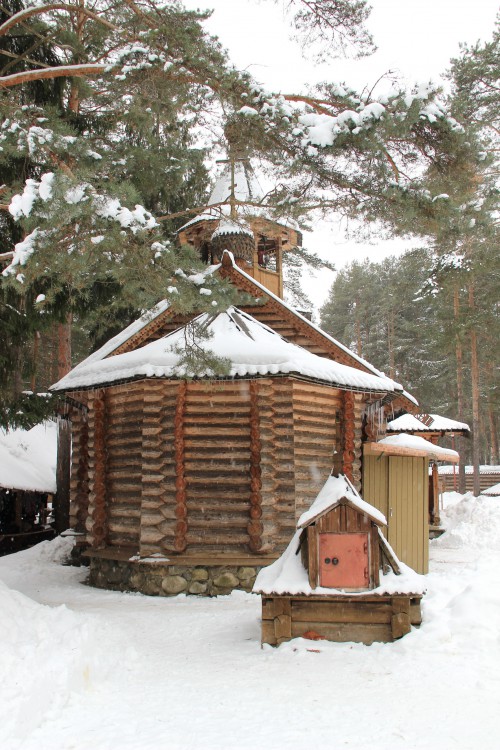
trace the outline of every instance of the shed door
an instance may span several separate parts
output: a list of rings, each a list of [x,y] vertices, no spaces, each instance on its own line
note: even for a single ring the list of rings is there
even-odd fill
[[[319,556],[320,586],[335,588],[364,588],[369,586],[368,557],[368,533],[319,533]]]

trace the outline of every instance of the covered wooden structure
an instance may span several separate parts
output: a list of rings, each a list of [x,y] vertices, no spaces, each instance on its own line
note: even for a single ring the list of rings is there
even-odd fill
[[[158,337],[157,320],[149,320],[151,338],[138,347],[133,336],[118,347],[122,353],[98,358],[94,354],[54,387],[65,392],[73,405],[72,520],[76,531],[82,533],[92,559],[91,581],[108,586],[117,577],[117,586],[145,588],[143,579],[135,574],[134,565],[144,573],[146,565],[174,564],[175,574],[163,567],[162,577],[179,577],[179,566],[186,566],[180,577],[197,565],[207,571],[207,592],[239,586],[237,570],[268,564],[284,550],[299,516],[317,494],[322,478],[339,459],[344,471],[359,484],[363,412],[370,403],[398,393],[398,386],[388,379],[341,364],[291,343],[244,311],[232,308],[207,324],[213,336],[207,345],[212,351],[231,360],[231,370],[227,378],[215,378],[212,372],[193,380],[179,378],[179,348],[185,340],[183,327],[165,315],[163,336]],[[114,560],[110,576],[99,560]],[[227,585],[212,583],[223,571]],[[175,587],[190,588],[178,579]]]
[[[363,477],[363,493],[365,498],[382,512],[388,520],[387,531],[388,540],[400,559],[419,573],[428,573],[429,556],[429,460],[444,460],[458,462],[459,458],[455,451],[441,448],[418,436],[401,434],[396,436],[390,436],[377,442],[368,442],[364,444]]]
[[[342,474],[328,479],[312,506],[299,519],[296,532],[286,551],[277,562],[259,573],[253,590],[262,595],[262,643],[276,645],[295,637],[341,641],[359,641],[368,644],[378,641],[391,641],[408,633],[412,624],[420,624],[420,603],[422,584],[418,577],[406,568],[402,577],[402,566],[380,531],[387,521],[379,511],[361,498],[352,485]],[[384,571],[400,579],[399,583],[384,587]]]
[[[51,504],[56,492],[56,463],[57,425],[53,422],[47,421],[28,430],[17,429],[6,432],[0,429],[0,555],[9,554],[34,545],[43,540],[53,538],[56,534],[48,522]]]
[[[451,438],[451,447],[455,449],[455,436],[470,437],[470,427],[465,423],[435,414],[415,413],[417,414],[406,413],[387,423],[387,435],[409,434],[422,437],[437,447],[442,438]],[[440,459],[431,460],[430,467],[428,493],[429,523],[431,535],[442,533],[440,517],[439,500],[440,486],[437,460],[448,460],[444,454]]]

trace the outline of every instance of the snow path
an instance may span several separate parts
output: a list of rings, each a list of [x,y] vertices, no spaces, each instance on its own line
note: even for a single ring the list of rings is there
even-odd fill
[[[275,649],[260,649],[260,597],[238,592],[216,599],[187,597],[157,598],[95,590],[81,585],[87,571],[62,566],[55,561],[69,541],[59,539],[25,552],[0,559],[0,580],[44,606],[66,604],[66,610],[38,607],[38,623],[57,612],[59,626],[44,633],[31,663],[17,666],[23,694],[32,710],[42,696],[35,689],[45,646],[61,680],[49,688],[50,704],[34,722],[25,717],[14,726],[7,721],[21,703],[19,692],[0,693],[0,745],[3,750],[218,750],[307,750],[325,742],[329,748],[431,750],[492,750],[498,747],[500,680],[498,669],[500,662],[500,598],[497,572],[500,568],[500,503],[485,498],[460,502],[448,510],[450,532],[431,544],[432,567],[424,609],[424,625],[396,643],[370,645],[317,643],[299,639]],[[70,671],[65,639],[72,636],[80,661]],[[23,629],[23,622],[12,621],[12,627]],[[78,679],[77,669],[84,671],[84,679]],[[85,649],[92,653],[87,665]],[[33,678],[26,677],[27,665]]]

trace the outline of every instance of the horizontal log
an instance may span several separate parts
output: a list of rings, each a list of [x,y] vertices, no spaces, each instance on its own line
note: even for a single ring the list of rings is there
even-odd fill
[[[184,434],[186,441],[192,436],[197,437],[210,436],[220,436],[232,441],[235,438],[242,440],[250,441],[250,426],[248,420],[239,426],[231,424],[218,427],[212,424],[203,425],[197,424],[191,424],[186,421],[184,425]]]
[[[229,532],[234,528],[242,534],[246,536],[246,526],[248,519],[248,515],[246,518],[234,517],[231,514],[224,517],[213,518],[211,514],[198,518],[189,512],[188,517],[188,525],[191,533],[195,533],[195,531],[202,529],[215,534],[219,532],[224,533]]]
[[[250,500],[242,502],[239,500],[227,501],[223,503],[217,500],[200,502],[196,502],[192,498],[188,498],[187,503],[189,519],[196,514],[215,514],[220,513],[221,515],[242,513],[242,518],[246,513],[247,521],[250,508]]]
[[[139,501],[136,507],[111,504],[108,507],[108,515],[110,518],[117,519],[121,518],[126,519],[131,519],[137,522],[141,517],[141,506]]]
[[[220,545],[240,545],[244,547],[248,544],[249,536],[243,533],[236,533],[230,530],[224,533],[223,531],[208,533],[203,533],[199,530],[193,531],[188,526],[186,537],[189,548],[192,545],[212,545],[215,547],[220,547]]]
[[[387,624],[334,623],[334,624],[312,621],[307,622],[303,621],[299,622],[292,621],[291,628],[292,638],[298,637],[302,637],[304,633],[311,630],[323,636],[328,640],[336,642],[347,642],[351,641],[360,642],[370,646],[373,642],[393,642],[391,626]]]
[[[327,601],[323,602],[315,601],[308,602],[302,601],[296,602],[292,600],[292,618],[294,622],[358,623],[367,624],[390,624],[393,611],[391,604],[363,602],[357,603],[349,602],[343,603]]]

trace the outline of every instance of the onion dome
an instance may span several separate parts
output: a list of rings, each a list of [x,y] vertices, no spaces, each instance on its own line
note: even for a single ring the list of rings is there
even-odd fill
[[[211,240],[213,256],[221,257],[224,250],[231,252],[236,260],[243,260],[253,265],[253,259],[255,248],[255,240],[253,232],[246,222],[239,220],[238,221],[228,218],[222,218],[217,228],[212,235]]]

